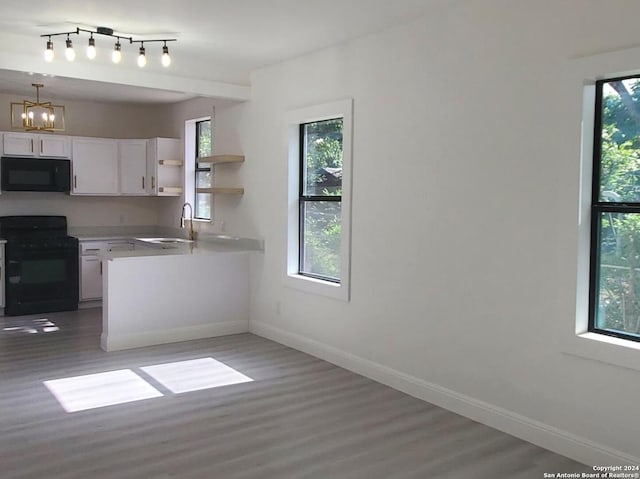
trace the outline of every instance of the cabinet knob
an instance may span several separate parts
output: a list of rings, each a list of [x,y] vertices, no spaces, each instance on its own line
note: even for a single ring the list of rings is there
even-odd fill
[[[153,190],[155,187],[155,178],[153,175],[151,178],[151,189]]]
[[[74,189],[78,188],[77,187],[77,175],[74,175]]]
[[[145,187],[145,178],[143,175],[142,180],[142,188],[144,191]]]

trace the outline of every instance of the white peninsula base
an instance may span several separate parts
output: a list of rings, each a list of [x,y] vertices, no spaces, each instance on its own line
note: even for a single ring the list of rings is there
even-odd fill
[[[249,252],[210,252],[205,254],[183,254],[159,256],[129,256],[108,258],[103,261],[103,331],[101,337],[101,347],[106,351],[111,351],[246,332],[249,324]]]

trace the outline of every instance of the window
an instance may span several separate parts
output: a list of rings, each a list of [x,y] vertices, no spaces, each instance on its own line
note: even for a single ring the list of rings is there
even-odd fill
[[[196,219],[200,219],[211,220],[211,213],[212,193],[199,190],[213,187],[212,180],[213,172],[210,164],[204,163],[198,163],[198,158],[210,156],[212,151],[211,130],[211,119],[208,119],[195,122],[195,191],[194,204],[195,210],[194,215]]]
[[[343,118],[300,124],[300,158],[299,239],[299,274],[340,283],[340,247],[341,223],[343,144]]]
[[[595,95],[595,127],[593,157],[593,176],[591,210],[591,247],[589,315],[588,331],[640,342],[640,75],[619,78],[597,81]]]
[[[292,111],[288,113],[289,143],[289,193],[287,283],[292,287],[344,300],[349,300],[350,262],[350,213],[352,100],[345,100]]]

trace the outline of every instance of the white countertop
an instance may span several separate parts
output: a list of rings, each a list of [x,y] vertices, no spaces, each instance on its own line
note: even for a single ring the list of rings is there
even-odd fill
[[[224,253],[240,253],[256,251],[255,248],[250,248],[241,245],[218,243],[210,241],[197,241],[191,244],[172,245],[170,246],[152,245],[145,242],[136,240],[136,245],[145,246],[131,251],[115,251],[105,252],[101,255],[104,259],[111,260],[131,258],[190,255],[206,255]]]
[[[131,226],[133,227],[98,227],[70,228],[69,234],[78,238],[80,242],[91,241],[135,241],[140,247],[133,251],[114,251],[102,253],[102,257],[106,259],[158,256],[169,256],[193,254],[205,254],[230,252],[264,251],[264,244],[262,240],[232,236],[223,234],[198,233],[197,240],[194,244],[178,245],[168,245],[152,244],[142,241],[136,241],[136,238],[152,238],[161,236],[168,237],[184,237],[186,230],[175,228],[165,228],[141,226],[142,227]]]

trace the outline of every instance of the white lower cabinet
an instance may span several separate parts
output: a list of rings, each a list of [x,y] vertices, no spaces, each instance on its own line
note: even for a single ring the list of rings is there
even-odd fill
[[[102,300],[102,287],[103,283],[102,268],[102,256],[105,252],[114,251],[128,251],[134,249],[134,244],[132,240],[122,238],[105,241],[80,241],[80,301]]]
[[[80,299],[81,301],[101,299],[102,297],[102,275],[101,260],[99,256],[81,256],[81,284]]]

